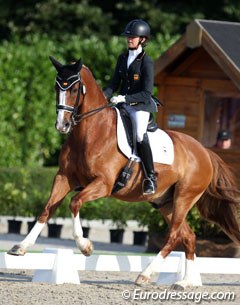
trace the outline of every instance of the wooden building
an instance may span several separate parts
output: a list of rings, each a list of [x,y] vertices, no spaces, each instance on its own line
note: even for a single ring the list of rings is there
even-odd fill
[[[187,28],[185,32],[176,43],[171,46],[168,50],[155,61],[155,84],[158,89],[158,98],[163,101],[164,107],[159,111],[157,119],[159,126],[164,129],[174,129],[190,135],[197,139],[206,147],[210,147],[214,150],[229,164],[235,169],[238,176],[239,186],[240,184],[240,23],[202,20],[194,20]],[[225,128],[230,131],[232,135],[232,144],[230,149],[218,149],[213,147],[216,142],[217,132]]]

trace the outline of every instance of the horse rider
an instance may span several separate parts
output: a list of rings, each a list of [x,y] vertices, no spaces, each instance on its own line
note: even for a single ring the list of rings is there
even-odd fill
[[[147,133],[147,129],[150,113],[157,111],[157,106],[152,98],[153,82],[153,63],[149,56],[146,54],[144,49],[150,36],[150,26],[144,20],[136,19],[129,22],[126,26],[122,35],[127,38],[128,51],[121,54],[118,58],[114,73],[110,82],[107,87],[103,90],[106,98],[110,100],[113,104],[121,103],[129,114],[136,127],[137,149],[140,157],[142,161],[145,178],[143,184],[143,195],[154,194],[157,186],[157,181],[154,168],[152,153]],[[116,96],[112,96],[116,91],[120,93]]]

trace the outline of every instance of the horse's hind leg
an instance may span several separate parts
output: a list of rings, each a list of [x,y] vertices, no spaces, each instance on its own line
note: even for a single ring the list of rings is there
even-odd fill
[[[20,255],[24,255],[29,247],[35,244],[36,240],[40,234],[47,220],[51,217],[66,195],[70,190],[70,186],[67,177],[58,173],[55,177],[52,189],[51,194],[45,207],[43,211],[38,218],[38,220],[32,229],[29,233],[25,238],[25,239],[18,244],[13,246],[8,252],[8,254],[20,256]]]
[[[188,286],[192,286],[201,285],[201,280],[199,276],[199,273],[196,268],[195,259],[195,245],[196,237],[186,220],[185,220],[181,226],[174,244],[171,244],[172,248],[175,248],[177,245],[182,244],[184,248],[186,258],[185,265],[185,274],[183,280],[181,280],[173,284],[172,288],[175,289],[182,289]],[[161,253],[165,258],[171,251],[171,247],[167,247],[162,249]]]
[[[167,221],[170,225],[170,230],[165,244],[162,249],[154,259],[137,278],[135,282],[138,285],[143,285],[149,283],[151,278],[151,275],[155,272],[156,266],[159,266],[171,251],[181,242],[185,245],[186,257],[188,261],[194,261],[195,236],[187,224],[185,220],[188,212],[201,195],[201,193],[196,194],[195,192],[190,195],[190,190],[186,190],[185,195],[180,197],[179,193],[174,205],[174,209],[169,205],[164,209],[160,210],[163,215]]]
[[[135,282],[136,285],[140,285],[140,286],[148,284],[151,280],[151,277],[154,272],[155,274],[155,271],[156,267],[161,265],[161,264],[164,260],[165,257],[160,251],[151,263],[145,268],[141,274],[139,274]],[[172,216],[172,203],[170,203],[165,206],[165,207],[158,210],[155,212],[161,212],[169,226]]]
[[[185,252],[186,257],[185,266],[185,274],[183,280],[176,282],[172,287],[176,289],[180,287],[180,288],[184,288],[188,286],[197,286],[202,285],[200,276],[199,275],[199,270],[196,269],[195,258],[195,253],[196,237],[186,220],[185,221],[182,226],[179,234],[181,237],[181,243],[183,244]]]
[[[182,244],[184,247],[186,256],[185,275],[183,281],[176,282],[173,287],[176,289],[180,287],[192,286],[192,284],[195,278],[194,258],[195,256],[195,235],[188,225],[186,221],[182,224],[181,228],[175,238],[172,241],[170,236],[168,237],[164,247],[162,249],[157,256],[152,262],[138,277],[136,281],[136,285],[142,285],[146,284],[150,282],[151,276],[155,271],[156,266],[161,264],[167,256],[177,245]]]

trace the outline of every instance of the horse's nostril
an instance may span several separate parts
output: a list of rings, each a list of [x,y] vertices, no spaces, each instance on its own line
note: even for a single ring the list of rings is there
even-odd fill
[[[70,127],[70,122],[69,121],[65,121],[63,125],[65,127],[63,128],[67,128],[66,129]]]

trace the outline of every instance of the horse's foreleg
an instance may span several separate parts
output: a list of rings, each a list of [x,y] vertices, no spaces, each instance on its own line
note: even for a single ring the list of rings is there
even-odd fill
[[[91,241],[83,236],[83,232],[81,223],[79,215],[79,212],[75,217],[73,213],[72,215],[73,223],[73,236],[75,240],[77,246],[85,256],[90,256],[92,253],[93,249],[93,245]]]
[[[77,246],[84,255],[87,256],[91,255],[93,248],[92,242],[88,239],[83,237],[83,233],[81,224],[79,214],[81,208],[84,203],[90,201],[103,197],[110,196],[109,189],[106,185],[101,178],[97,178],[87,186],[80,192],[72,198],[70,205],[70,209],[72,213],[73,223],[73,236],[76,242]]]
[[[45,223],[36,222],[36,223],[32,229],[29,233],[25,238],[25,239],[18,244],[13,246],[7,253],[11,255],[22,256],[26,253],[28,247],[29,247],[35,243],[37,238],[41,232],[44,227]]]
[[[38,220],[32,229],[26,237],[18,245],[14,245],[8,252],[8,254],[20,256],[18,255],[24,255],[29,247],[35,244],[36,240],[40,234],[46,223],[48,219],[52,216],[54,212],[66,195],[70,190],[70,188],[67,177],[59,174],[55,177],[50,197],[43,211],[38,218]]]

